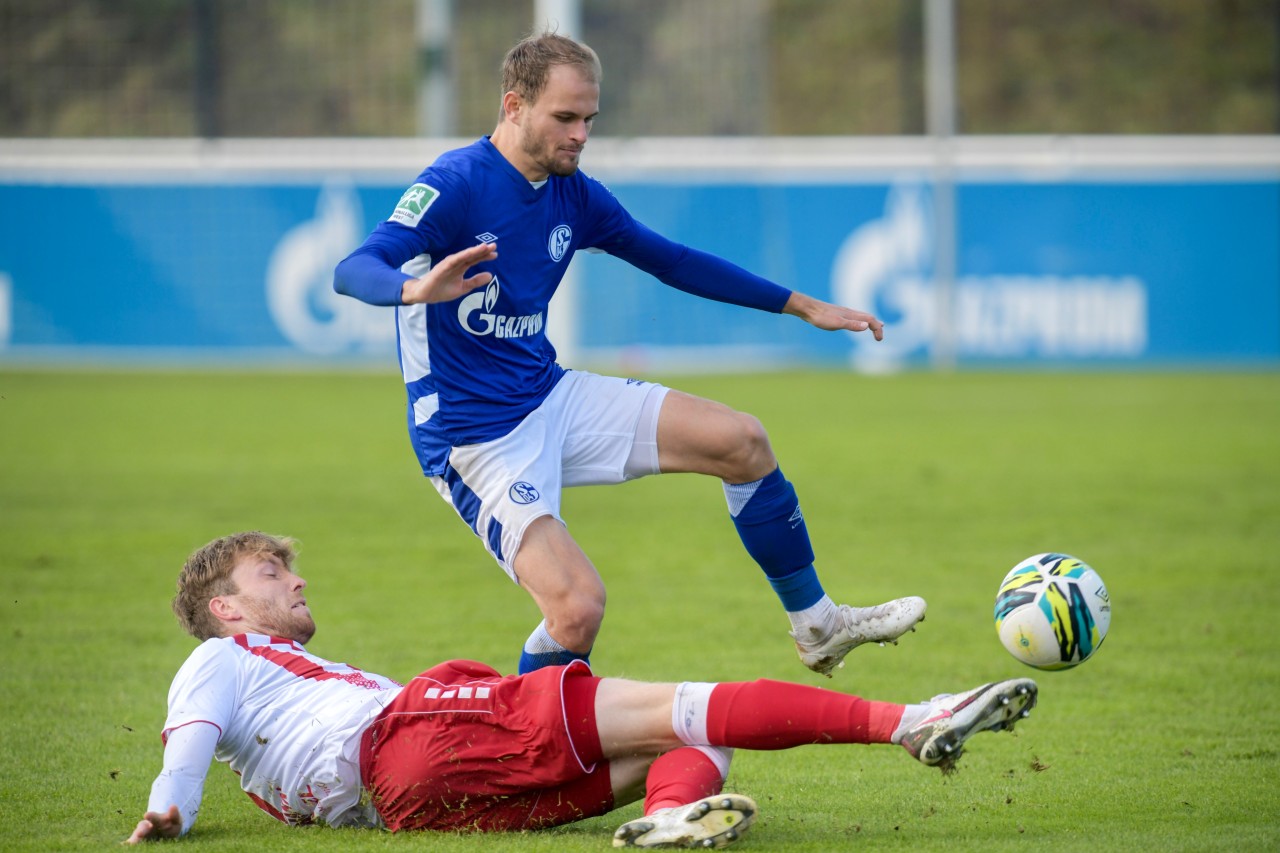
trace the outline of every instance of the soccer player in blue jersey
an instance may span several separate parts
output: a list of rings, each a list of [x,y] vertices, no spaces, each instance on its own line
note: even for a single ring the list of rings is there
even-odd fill
[[[760,565],[787,613],[799,655],[806,666],[827,676],[860,643],[895,641],[925,617],[925,601],[911,596],[869,608],[834,604],[819,582],[807,528],[794,489],[781,471],[764,428],[753,416],[660,385],[564,369],[545,333],[548,304],[576,250],[606,251],[686,293],[749,308],[793,315],[820,329],[866,332],[881,340],[883,324],[875,316],[791,291],[710,254],[670,241],[637,222],[602,184],[579,171],[579,160],[598,111],[601,68],[594,50],[564,36],[542,33],[519,42],[504,58],[500,120],[491,136],[442,155],[418,177],[386,220],[335,269],[335,290],[372,304],[395,306],[402,373],[408,394],[408,430],[422,470],[513,580],[529,591],[544,617],[524,645],[519,672],[588,659],[603,617],[606,590],[598,572],[560,519],[561,491],[566,486],[613,484],[656,473],[697,472],[722,479],[731,517],[748,553]]]

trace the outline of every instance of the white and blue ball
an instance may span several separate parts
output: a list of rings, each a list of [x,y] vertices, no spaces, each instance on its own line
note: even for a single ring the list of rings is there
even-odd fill
[[[996,596],[994,615],[996,630],[1003,645],[1018,661],[1041,670],[1057,670],[1071,668],[1089,659],[1101,645],[1109,629],[1111,610],[1108,592],[1098,573],[1082,561],[1062,553],[1045,553],[1030,557],[1016,565],[1005,577]]]

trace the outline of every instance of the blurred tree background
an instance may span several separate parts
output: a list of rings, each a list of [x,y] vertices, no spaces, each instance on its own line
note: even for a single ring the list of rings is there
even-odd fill
[[[0,137],[308,137],[413,136],[419,134],[419,80],[432,57],[417,43],[418,0],[0,0]],[[923,0],[582,0],[582,37],[600,52],[606,70],[597,133],[609,136],[684,135],[912,135],[924,132]],[[1271,134],[1280,132],[1280,0],[955,0],[958,132],[970,134]],[[457,136],[475,136],[492,130],[498,105],[498,67],[508,46],[533,27],[533,0],[454,0],[447,62],[455,92]]]

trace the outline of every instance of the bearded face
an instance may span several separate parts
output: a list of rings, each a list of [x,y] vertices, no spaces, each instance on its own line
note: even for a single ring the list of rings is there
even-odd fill
[[[574,66],[559,65],[552,68],[545,88],[534,102],[521,102],[518,114],[518,147],[523,162],[517,165],[526,176],[535,181],[550,175],[566,177],[575,173],[579,166],[579,160],[598,110],[599,86]]]
[[[210,602],[210,610],[224,623],[228,634],[257,633],[291,639],[304,644],[315,634],[316,627],[303,593],[307,582],[274,554],[255,554],[241,557],[232,570],[231,579],[237,590],[235,594],[214,597]]]

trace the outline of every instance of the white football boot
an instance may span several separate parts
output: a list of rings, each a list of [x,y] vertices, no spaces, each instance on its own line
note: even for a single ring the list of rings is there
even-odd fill
[[[757,805],[751,798],[737,794],[720,793],[685,805],[657,810],[652,814],[625,823],[614,833],[613,847],[658,848],[722,848],[740,838],[755,820]]]
[[[824,637],[821,628],[806,628],[804,632],[794,631],[790,634],[795,640],[798,653],[805,666],[814,671],[830,677],[833,669],[843,666],[844,657],[854,648],[868,642],[896,644],[898,638],[909,631],[914,631],[916,625],[925,618],[927,606],[924,599],[912,596],[898,599],[872,607],[855,607],[840,605],[837,609],[838,625]]]
[[[900,744],[913,756],[927,766],[941,766],[945,774],[952,771],[967,739],[981,731],[1012,730],[1017,722],[1029,715],[1037,700],[1037,685],[1032,679],[1020,678],[985,685],[959,694],[945,694],[931,699],[922,721],[914,724],[901,736]]]

